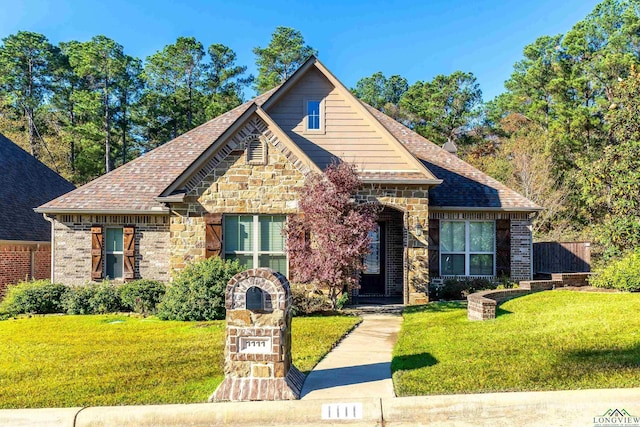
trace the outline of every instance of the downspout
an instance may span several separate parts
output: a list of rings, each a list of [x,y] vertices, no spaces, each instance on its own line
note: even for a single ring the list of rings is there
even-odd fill
[[[51,264],[50,279],[51,283],[55,283],[55,216],[50,218],[47,214],[43,214],[44,219],[51,223]]]

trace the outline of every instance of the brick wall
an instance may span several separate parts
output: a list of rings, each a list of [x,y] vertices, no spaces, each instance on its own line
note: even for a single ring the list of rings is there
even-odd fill
[[[0,296],[3,295],[8,285],[17,283],[24,280],[35,279],[46,279],[50,277],[50,258],[51,260],[50,245],[47,243],[39,244],[0,244]]]
[[[511,219],[511,278],[514,280],[531,280],[532,253],[531,252],[532,237],[531,222],[529,219]]]
[[[80,285],[91,281],[91,225],[116,226],[134,225],[135,229],[135,250],[136,260],[135,277],[157,280],[168,282],[170,278],[169,259],[169,217],[160,215],[144,216],[100,215],[61,215],[56,218],[54,229],[55,282],[73,285]]]

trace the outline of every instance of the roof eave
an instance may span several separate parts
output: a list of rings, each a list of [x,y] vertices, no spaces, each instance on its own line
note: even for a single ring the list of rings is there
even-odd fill
[[[429,209],[433,211],[491,211],[514,212],[538,212],[544,210],[545,208],[537,206],[535,207],[480,207],[482,206],[474,207],[446,206],[431,206],[430,204]]]
[[[129,215],[165,215],[170,213],[169,208],[160,207],[143,210],[121,209],[92,209],[58,208],[39,207],[34,209],[35,212],[45,214],[82,214],[86,215],[93,214]]]
[[[368,184],[397,184],[430,185],[437,185],[441,184],[444,180],[420,179],[394,179],[370,178],[361,178],[361,182]]]

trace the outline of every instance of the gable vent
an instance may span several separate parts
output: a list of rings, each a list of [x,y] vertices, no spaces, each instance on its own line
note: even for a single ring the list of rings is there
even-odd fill
[[[247,139],[246,144],[246,149],[247,163],[252,164],[259,164],[263,165],[267,163],[267,150],[266,143],[263,138],[256,136],[252,136]]]

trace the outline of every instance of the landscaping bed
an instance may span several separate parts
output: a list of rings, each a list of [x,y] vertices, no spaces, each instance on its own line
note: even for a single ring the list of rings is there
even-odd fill
[[[0,321],[0,408],[27,408],[205,402],[223,378],[223,368],[225,329],[225,321],[193,322],[161,321],[153,317],[145,318],[133,315],[97,315],[75,316],[50,315]],[[294,318],[292,328],[293,339],[292,350],[293,363],[303,372],[308,372],[360,319],[356,317],[338,316]]]
[[[640,293],[597,293],[560,290],[533,294],[507,301],[499,306],[496,319],[483,322],[467,321],[466,304],[460,302],[436,303],[405,309],[404,322],[394,352],[392,368],[395,389],[398,396],[507,391],[579,389],[640,386],[640,302]]]

